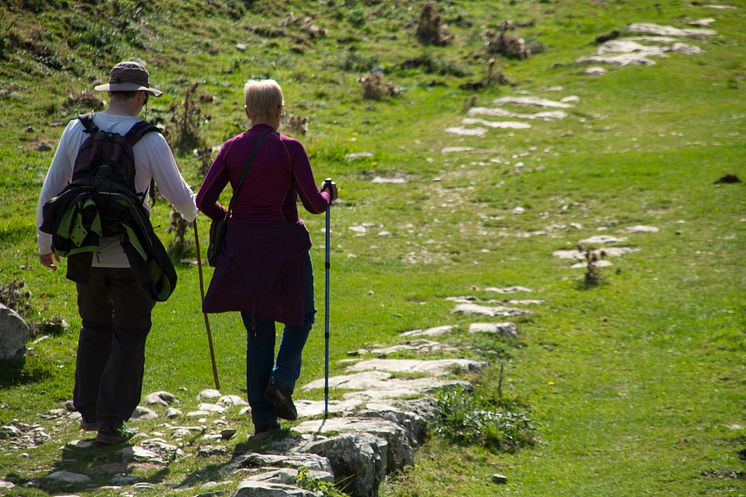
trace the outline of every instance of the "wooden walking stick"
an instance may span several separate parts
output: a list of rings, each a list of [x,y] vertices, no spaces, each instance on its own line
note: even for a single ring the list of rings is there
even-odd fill
[[[207,313],[203,312],[204,320],[208,339],[214,383],[216,389],[220,391],[220,387],[216,363],[212,335],[208,315]],[[193,224],[194,228],[195,244],[197,257],[200,289],[201,302],[204,302],[205,296],[203,274],[200,249],[197,222],[196,217]]]

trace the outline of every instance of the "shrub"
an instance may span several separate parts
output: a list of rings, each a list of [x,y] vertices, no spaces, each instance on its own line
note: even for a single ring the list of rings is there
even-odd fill
[[[435,425],[435,433],[455,443],[462,444],[479,444],[493,451],[514,452],[523,447],[534,445],[537,441],[536,430],[531,420],[525,412],[511,410],[507,407],[496,407],[486,400],[475,397],[461,387],[457,389],[442,390],[436,399],[439,410]]]
[[[298,468],[297,480],[295,484],[299,487],[315,493],[321,497],[347,497],[347,495],[340,491],[333,483],[327,482],[313,476],[305,465]]]
[[[438,12],[437,7],[434,2],[427,2],[423,5],[423,9],[418,24],[416,34],[418,39],[424,44],[444,45],[448,44],[453,38],[453,36],[446,26],[442,25],[442,19]]]
[[[392,84],[385,81],[381,72],[374,72],[365,75],[358,79],[363,88],[363,95],[365,99],[379,99],[385,96],[397,96],[401,91]]]

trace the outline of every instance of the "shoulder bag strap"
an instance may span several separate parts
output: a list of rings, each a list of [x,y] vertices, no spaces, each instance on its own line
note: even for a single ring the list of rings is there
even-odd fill
[[[257,139],[248,155],[238,183],[230,202],[228,212],[231,213],[235,205],[238,193],[246,178],[252,162],[261,145],[266,138],[273,130],[271,128],[264,131]]]

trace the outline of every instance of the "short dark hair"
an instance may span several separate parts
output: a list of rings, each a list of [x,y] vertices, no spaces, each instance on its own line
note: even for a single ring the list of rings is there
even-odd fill
[[[112,98],[116,98],[118,100],[129,100],[135,97],[139,92],[140,91],[118,91],[114,92],[110,92],[112,96]]]

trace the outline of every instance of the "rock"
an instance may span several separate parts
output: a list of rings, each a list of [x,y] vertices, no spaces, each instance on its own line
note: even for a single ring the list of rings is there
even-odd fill
[[[434,393],[440,390],[459,388],[465,391],[472,391],[473,387],[468,381],[462,380],[435,380],[432,378],[419,378],[410,380],[402,379],[391,379],[384,383],[378,388],[362,391],[356,391],[347,393],[343,395],[343,400],[357,400],[363,402],[388,402],[396,399],[409,398]]]
[[[305,444],[300,450],[326,457],[333,469],[333,473],[337,481],[346,482],[350,495],[361,497],[377,497],[379,487],[385,476],[388,465],[388,444],[385,439],[366,433],[347,433],[330,438],[322,439]]]
[[[138,421],[149,420],[154,419],[158,417],[157,413],[151,409],[140,406],[138,406],[135,410],[130,419],[133,421]]]
[[[229,440],[233,438],[236,433],[236,429],[228,428],[221,430],[220,434],[222,439],[225,440]]]
[[[530,124],[516,121],[494,121],[477,118],[464,118],[461,122],[465,125],[481,125],[486,126],[491,128],[512,129],[528,129],[532,127]]]
[[[91,483],[91,478],[85,475],[66,471],[56,471],[44,477],[44,479],[53,481],[59,483],[70,485],[83,485]]]
[[[221,393],[217,390],[213,389],[206,389],[201,391],[198,395],[197,399],[202,401],[219,399],[221,397]]]
[[[291,450],[279,454],[275,453],[268,453],[248,452],[238,456],[224,468],[232,472],[241,469],[265,468],[269,467],[280,468],[292,468],[297,470],[301,467],[305,467],[311,470],[332,473],[332,466],[327,458],[317,454],[300,452],[291,448]]]
[[[570,95],[572,96],[568,96],[561,99],[560,102],[565,103],[576,103],[580,101],[579,97],[575,95]]]
[[[709,5],[704,5],[705,8],[707,8],[719,10],[736,10],[738,7],[730,5],[712,4],[707,4]]]
[[[639,33],[665,36],[688,37],[699,37],[717,35],[716,31],[708,29],[682,29],[650,23],[634,23],[627,26],[626,31],[632,33]]]
[[[20,436],[22,432],[19,428],[13,425],[0,426],[0,440],[7,439],[16,438]]]
[[[387,356],[398,352],[407,351],[422,353],[447,352],[454,352],[458,350],[449,344],[421,339],[419,340],[409,340],[397,345],[382,348],[360,349],[356,351],[357,355],[369,354],[381,356]]]
[[[127,462],[131,461],[140,462],[146,462],[161,463],[165,462],[161,459],[159,454],[142,446],[129,446],[131,447],[126,447],[118,451],[123,461]]]
[[[226,409],[218,404],[206,403],[200,403],[197,410],[205,412],[221,414],[225,413]]]
[[[492,477],[492,482],[496,484],[507,484],[508,480],[507,477],[501,474],[493,474]]]
[[[14,488],[15,486],[15,484],[11,482],[0,479],[0,489],[7,489]]]
[[[621,34],[621,32],[617,30],[614,30],[609,33],[602,35],[598,36],[594,41],[595,44],[602,44],[608,41],[618,38]]]
[[[291,468],[281,468],[252,475],[246,480],[261,481],[291,485],[296,483],[298,474],[298,470]],[[335,479],[332,473],[321,471],[309,471],[309,474],[313,477],[319,480],[334,483]]]
[[[581,245],[600,245],[614,243],[618,243],[622,242],[626,240],[626,238],[617,238],[612,236],[604,235],[595,236],[581,240],[578,243]]]
[[[292,429],[300,433],[322,435],[326,433],[367,433],[384,439],[387,443],[387,470],[390,472],[401,469],[406,465],[413,465],[414,453],[410,440],[414,438],[414,434],[408,434],[405,428],[396,423],[384,418],[371,418],[358,417],[354,418],[332,418],[325,420],[319,420],[305,421]]]
[[[486,292],[502,294],[510,294],[523,292],[528,293],[533,292],[533,290],[529,288],[518,286],[514,286],[510,287],[501,288],[491,287],[485,288]]]
[[[637,226],[632,226],[621,229],[620,232],[627,233],[655,233],[659,232],[659,228],[653,226],[635,225]]]
[[[243,417],[247,417],[250,416],[251,412],[251,408],[249,407],[243,407],[239,412],[239,416]]]
[[[247,406],[248,402],[239,396],[235,395],[223,395],[218,400],[218,404],[222,406],[228,407],[237,406]]]
[[[316,493],[290,485],[270,482],[258,481],[248,479],[242,481],[231,497],[317,497]]]
[[[454,327],[449,325],[435,327],[422,330],[413,330],[402,333],[401,332],[401,336],[406,337],[423,336],[427,336],[431,337],[438,336],[451,333]]]
[[[411,407],[422,407],[420,406],[413,406],[410,401],[405,401],[398,404],[375,402],[368,403],[357,415],[364,417],[380,417],[386,419],[404,427],[411,445],[415,447],[423,443],[427,438],[427,428],[428,422],[433,417],[430,412],[424,413],[420,409]],[[438,406],[434,406],[436,411]]]
[[[407,178],[397,177],[381,177],[377,176],[372,179],[371,183],[386,184],[404,184],[408,183]]]
[[[241,51],[239,52],[244,52],[247,48],[246,44],[241,43],[237,43],[235,46],[236,50]]]
[[[31,335],[29,327],[19,314],[13,310],[0,303],[0,360],[10,360],[19,358],[24,356],[26,351],[25,345]]]
[[[603,260],[598,260],[593,262],[591,266],[600,268],[603,267],[609,267],[614,265],[611,261]],[[587,268],[588,265],[587,262],[579,262],[569,266],[574,269],[578,269]]]
[[[455,127],[451,127],[444,130],[448,133],[453,134],[461,136],[475,136],[482,137],[486,135],[487,131],[485,128],[473,128]]]
[[[371,158],[375,155],[371,152],[357,152],[353,153],[349,153],[345,155],[345,158],[349,160],[353,160],[363,158]]]
[[[686,55],[699,55],[703,53],[703,51],[700,47],[692,45],[680,43],[674,43],[671,48],[672,51]]]
[[[449,153],[453,153],[466,152],[474,150],[472,147],[462,147],[456,146],[454,147],[445,147],[441,149],[441,153],[445,154]]]
[[[346,368],[350,372],[376,371],[416,373],[437,376],[446,375],[454,371],[479,372],[483,363],[477,361],[466,359],[450,359],[428,360],[400,359],[371,359],[359,362]]]
[[[217,455],[225,455],[230,453],[230,451],[227,447],[223,446],[218,446],[206,445],[198,447],[198,455],[201,457],[209,457]]]
[[[53,149],[53,145],[51,143],[47,142],[39,142],[34,148],[35,151],[41,152],[45,152],[50,151]]]
[[[139,477],[130,475],[123,474],[115,476],[111,479],[110,484],[116,486],[126,486],[135,484],[140,482],[143,480]]]
[[[144,404],[149,405],[158,405],[167,406],[174,403],[179,403],[179,400],[172,394],[166,391],[158,391],[147,395],[143,401]]]
[[[166,459],[172,460],[178,457],[184,457],[184,452],[178,447],[168,443],[161,438],[151,438],[153,439],[142,440],[141,445],[146,449],[156,453],[163,458]]]
[[[693,26],[702,27],[708,27],[708,26],[716,21],[714,18],[705,18],[701,19],[695,20],[689,22],[688,24]]]
[[[70,442],[64,447],[75,449],[81,449],[85,450],[96,446],[94,440],[74,440]]]
[[[558,110],[556,111],[544,111],[532,113],[523,113],[511,111],[501,108],[474,107],[468,110],[469,116],[476,115],[481,115],[518,118],[532,120],[542,120],[547,121],[553,119],[563,119],[567,117],[567,112]]]
[[[593,253],[600,257],[603,252],[603,257],[616,257],[637,251],[639,249],[628,247],[608,247],[606,248],[601,248],[593,250]],[[553,252],[553,256],[563,259],[573,259],[583,261],[585,260],[585,253],[574,249],[570,250],[560,250]]]
[[[571,108],[572,105],[547,99],[529,96],[506,96],[494,100],[493,103],[497,105],[511,104],[522,105],[537,107],[552,108],[564,109]]]
[[[737,175],[731,174],[726,174],[714,182],[716,184],[722,184],[741,183],[742,181]]]
[[[517,338],[517,328],[515,324],[510,322],[502,322],[498,323],[472,323],[469,327],[469,333],[489,333],[511,338]]]
[[[607,70],[605,68],[598,66],[588,67],[584,72],[584,74],[590,76],[599,76],[607,73]]]
[[[505,307],[501,306],[495,307],[484,306],[471,303],[463,303],[457,305],[452,309],[451,313],[461,313],[467,315],[483,315],[493,317],[497,316],[508,317],[513,317],[522,316],[528,314],[528,311],[510,307]]]
[[[191,418],[194,417],[202,417],[210,415],[210,412],[202,410],[197,410],[199,411],[192,411],[187,413],[186,416]]]
[[[183,415],[183,413],[180,409],[171,407],[169,408],[168,408],[165,414],[166,419],[167,418],[172,419],[179,417]]]
[[[302,419],[319,416],[324,413],[324,401],[295,400],[295,405],[298,413],[298,417]],[[358,407],[362,404],[362,400],[344,400],[342,401],[330,401],[328,405],[328,412],[334,414],[348,414]]]

